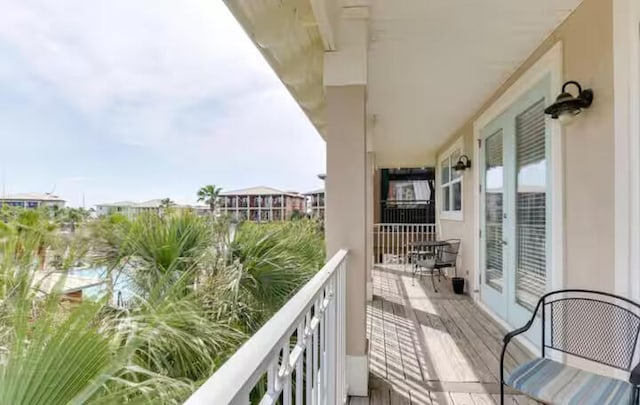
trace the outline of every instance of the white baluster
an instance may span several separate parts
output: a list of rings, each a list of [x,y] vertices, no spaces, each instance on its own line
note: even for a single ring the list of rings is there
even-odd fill
[[[377,243],[376,247],[375,256],[375,262],[376,264],[380,263],[381,241],[380,233],[381,227],[377,223],[374,227],[376,234]]]
[[[326,325],[325,321],[326,315],[325,302],[326,298],[322,295],[320,296],[322,312],[320,315],[319,326],[320,334],[319,332],[320,360],[320,368],[318,374],[318,403],[324,405],[326,400],[326,382],[325,378],[326,366],[327,361],[325,348],[326,342]]]
[[[336,324],[337,338],[337,361],[336,369],[339,376],[337,382],[338,385],[336,390],[341,399],[344,395],[346,387],[345,386],[345,369],[346,365],[345,352],[345,338],[346,334],[344,322],[346,315],[344,312],[346,310],[344,301],[345,299],[345,286],[343,283],[344,264],[341,264],[337,274],[337,291],[336,306],[337,320]]]
[[[282,365],[281,363],[280,375],[282,378],[282,385],[283,405],[291,405],[292,388],[291,385],[291,373],[289,357],[290,355],[290,339],[287,339],[283,346]]]
[[[319,357],[318,350],[319,342],[318,335],[319,333],[316,321],[318,317],[318,312],[320,308],[320,302],[316,297],[314,316],[312,320],[313,334],[313,344],[312,348],[313,352],[313,372],[312,376],[313,380],[313,396],[312,405],[318,405],[318,392],[319,388],[318,379],[318,375]]]
[[[305,341],[305,335],[304,320],[299,323],[297,330],[297,345],[301,352],[299,356],[296,361],[296,375],[295,398],[295,404],[299,405],[303,403],[303,398],[304,376],[303,365]]]
[[[312,369],[313,365],[313,359],[314,357],[312,347],[313,333],[311,329],[311,311],[309,311],[306,316],[306,351],[306,373],[305,377],[306,393],[306,399],[305,404],[312,404],[313,380],[313,373]]]
[[[277,391],[277,386],[276,388],[278,377],[278,356],[276,356],[271,362],[268,367],[267,372],[267,389],[266,398],[271,399],[270,403],[275,399]]]
[[[325,380],[327,383],[327,401],[330,405],[337,398],[335,388],[336,390],[336,380],[337,376],[336,363],[336,298],[337,277],[335,273],[329,283],[330,295],[329,307],[327,309],[327,319],[325,324],[327,328],[327,361],[325,369]]]
[[[382,255],[380,256],[382,260],[381,263],[385,263],[384,258],[386,253],[387,247],[387,228],[386,224],[381,226],[382,230]]]
[[[407,260],[408,247],[409,239],[409,235],[408,231],[410,226],[408,225],[404,225],[403,238],[403,247],[402,251],[403,259],[403,264],[407,265],[406,264]]]

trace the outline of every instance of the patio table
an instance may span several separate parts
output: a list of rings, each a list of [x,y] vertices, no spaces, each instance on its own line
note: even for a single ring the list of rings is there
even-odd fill
[[[421,241],[413,242],[409,243],[410,247],[422,247],[433,248],[446,245],[447,243],[446,241],[440,240],[430,240],[428,241]]]
[[[418,261],[422,259],[433,258],[436,256],[438,247],[447,246],[447,242],[442,240],[431,240],[427,241],[423,241],[411,242],[409,245],[408,255],[412,264],[413,270],[412,268],[413,273],[412,278],[413,279],[418,270]],[[434,275],[435,271],[431,268],[431,279],[434,291],[438,292],[435,286]]]

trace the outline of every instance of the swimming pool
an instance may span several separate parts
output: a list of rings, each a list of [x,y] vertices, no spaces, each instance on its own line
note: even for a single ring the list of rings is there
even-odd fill
[[[100,267],[94,268],[80,268],[71,270],[69,273],[76,276],[100,279],[104,280],[104,284],[84,289],[82,294],[86,297],[92,299],[98,299],[102,297],[107,293],[108,289],[107,283],[109,282],[106,278],[106,268]],[[131,288],[131,279],[123,272],[113,273],[114,283],[113,288],[114,298],[119,297],[124,300],[130,300],[133,296],[133,292]]]

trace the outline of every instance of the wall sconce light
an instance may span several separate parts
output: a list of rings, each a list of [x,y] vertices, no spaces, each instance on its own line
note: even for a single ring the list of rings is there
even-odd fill
[[[462,155],[457,162],[454,167],[453,167],[455,171],[463,171],[471,167],[471,162],[468,156],[466,155]]]
[[[544,110],[545,113],[549,115],[554,119],[558,119],[563,124],[567,124],[571,122],[575,116],[581,113],[583,109],[589,108],[593,100],[593,91],[590,89],[583,90],[579,83],[575,81],[568,81],[562,85],[562,92],[557,98],[555,102]],[[577,86],[578,96],[575,97],[565,89],[570,85]]]

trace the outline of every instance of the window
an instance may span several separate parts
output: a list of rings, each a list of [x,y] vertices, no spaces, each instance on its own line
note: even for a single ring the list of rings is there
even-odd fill
[[[440,161],[441,216],[444,219],[462,220],[462,177],[461,173],[454,170],[454,166],[458,161],[462,153],[460,146],[456,146],[445,155],[444,159]]]

